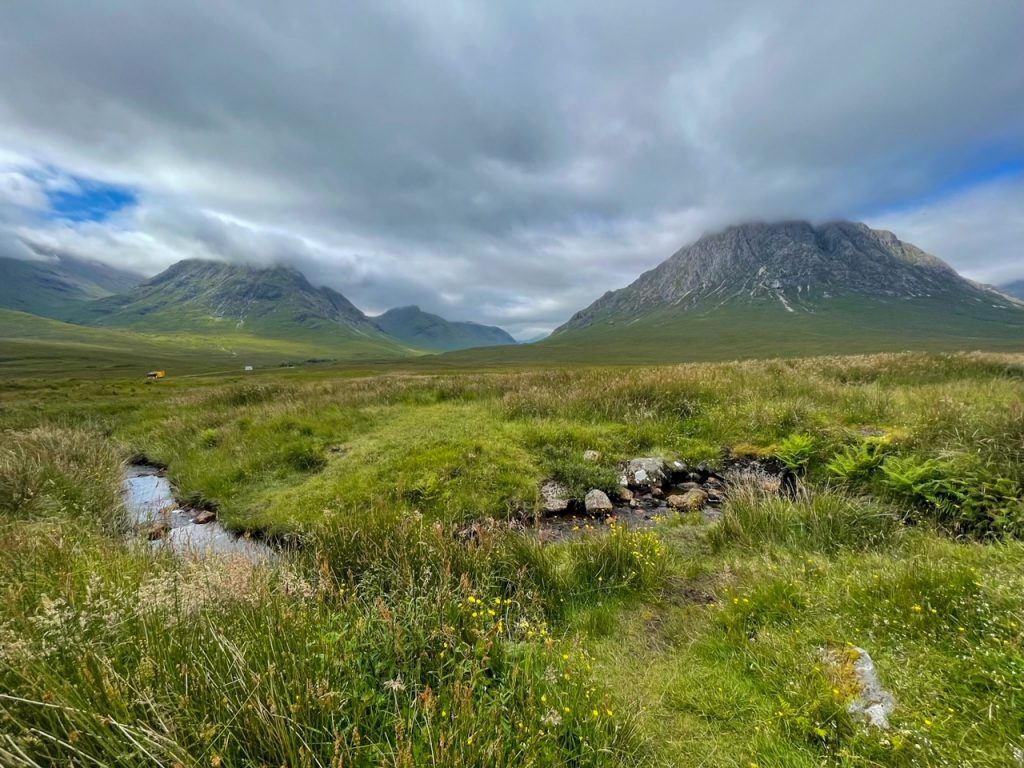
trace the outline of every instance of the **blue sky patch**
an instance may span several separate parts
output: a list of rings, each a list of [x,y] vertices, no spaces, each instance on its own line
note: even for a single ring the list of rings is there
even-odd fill
[[[133,207],[137,204],[137,195],[127,187],[102,182],[95,180],[71,176],[71,183],[59,188],[47,190],[50,205],[49,218],[67,220],[77,222],[99,222],[126,208]]]

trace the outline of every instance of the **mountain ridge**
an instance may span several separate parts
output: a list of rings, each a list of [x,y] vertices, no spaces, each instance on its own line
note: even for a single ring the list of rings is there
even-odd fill
[[[468,321],[450,321],[438,315],[426,312],[416,305],[409,305],[390,309],[378,316],[370,318],[383,332],[409,344],[433,351],[452,351],[484,346],[512,345],[517,343],[513,337],[501,328]]]
[[[129,290],[143,280],[142,276],[94,261],[59,254],[50,256],[41,254],[39,259],[17,259],[6,257],[0,258],[0,308],[15,310],[52,318],[61,319],[76,305]]]
[[[874,230],[858,222],[832,222],[815,227],[804,221],[740,224],[702,237],[681,249],[622,289],[608,292],[554,331],[554,336],[602,324],[608,325],[635,320],[671,306],[681,313],[711,310],[717,307],[777,303],[786,313],[813,312],[840,297],[860,297],[878,301],[927,299],[952,294],[963,300],[993,302],[1010,307],[1004,298],[961,277],[946,263],[885,230]]]
[[[85,326],[121,328],[150,333],[182,333],[274,339],[316,346],[343,357],[402,357],[419,353],[407,345],[384,334],[342,294],[324,286],[314,287],[302,273],[287,266],[258,267],[201,259],[187,259],[177,262],[127,293],[98,300],[81,307],[67,319]]]

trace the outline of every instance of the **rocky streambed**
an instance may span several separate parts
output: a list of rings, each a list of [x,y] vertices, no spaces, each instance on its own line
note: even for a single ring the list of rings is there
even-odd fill
[[[566,485],[551,479],[540,486],[544,513],[533,521],[533,528],[542,539],[555,540],[600,527],[612,521],[633,528],[650,527],[673,514],[699,514],[706,522],[716,519],[731,487],[741,484],[754,484],[766,492],[793,495],[797,489],[796,476],[784,467],[770,460],[729,460],[717,469],[703,463],[693,466],[681,461],[668,461],[659,457],[642,457],[623,462],[619,467],[619,487],[610,494],[593,488],[581,498],[573,497]],[[600,455],[588,450],[583,457],[589,460],[597,460]]]
[[[211,510],[199,510],[180,505],[175,498],[172,487],[162,467],[144,463],[133,463],[127,467],[123,482],[126,514],[133,531],[143,540],[148,540],[154,548],[166,547],[179,554],[196,556],[227,555],[241,555],[256,561],[266,561],[276,556],[274,550],[264,542],[228,531],[216,519],[216,514]]]

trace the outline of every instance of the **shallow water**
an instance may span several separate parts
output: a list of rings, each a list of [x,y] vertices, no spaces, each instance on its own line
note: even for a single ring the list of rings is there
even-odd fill
[[[169,547],[177,553],[201,556],[239,554],[254,560],[267,560],[274,557],[274,552],[266,543],[229,532],[217,521],[204,524],[193,523],[196,511],[180,507],[176,501],[170,483],[158,468],[146,465],[129,465],[123,484],[129,522],[134,526],[143,528],[163,522],[168,528],[167,534],[151,542],[154,548]]]

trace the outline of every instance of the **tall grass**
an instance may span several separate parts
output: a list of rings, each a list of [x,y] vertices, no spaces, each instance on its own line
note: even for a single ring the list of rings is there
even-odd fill
[[[900,518],[890,506],[869,498],[855,498],[833,490],[802,490],[794,500],[766,492],[757,485],[749,484],[731,489],[721,517],[710,529],[709,540],[718,550],[732,545],[755,549],[771,544],[829,553],[842,549],[872,549],[894,544],[900,540],[904,531]]]
[[[65,518],[90,519],[112,527],[120,522],[121,501],[120,492],[122,462],[118,449],[95,432],[46,426],[23,431],[8,430],[0,435],[0,516],[9,519]]]

